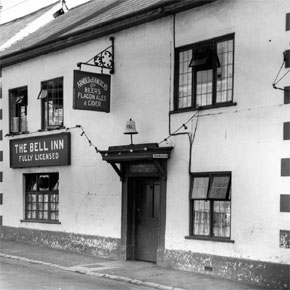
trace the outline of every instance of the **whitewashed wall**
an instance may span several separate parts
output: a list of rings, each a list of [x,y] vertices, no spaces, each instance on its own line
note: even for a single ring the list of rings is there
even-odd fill
[[[281,176],[281,158],[290,158],[289,144],[283,140],[283,122],[289,121],[289,106],[283,105],[283,92],[273,89],[272,84],[282,63],[282,52],[289,48],[289,32],[285,32],[285,18],[289,8],[289,1],[236,0],[232,1],[219,1],[211,5],[179,14],[176,19],[176,47],[228,34],[235,33],[234,99],[237,106],[200,111],[195,140],[193,146],[191,172],[232,171],[232,216],[231,237],[235,244],[183,239],[188,233],[188,178],[187,173],[189,144],[186,137],[174,137],[175,146],[174,154],[170,161],[168,186],[166,248],[175,249],[226,256],[283,263],[290,263],[290,253],[288,249],[279,248],[279,230],[290,228],[289,214],[280,212],[280,195],[289,193],[289,178]],[[191,117],[193,112],[172,115],[173,129],[177,128]],[[190,124],[192,133],[196,125],[196,117]],[[289,79],[285,78],[279,85],[289,85]]]
[[[40,102],[37,98],[41,82],[47,80],[58,77],[64,77],[64,125],[69,128],[78,124],[82,125],[87,135],[98,148],[104,150],[113,145],[130,144],[130,137],[124,134],[126,121],[132,117],[136,122],[139,135],[134,136],[134,143],[159,142],[167,133],[170,74],[170,41],[172,37],[168,18],[134,28],[115,35],[115,72],[111,80],[111,113],[72,110],[73,98],[73,70],[77,68],[77,62],[84,62],[111,44],[108,37],[93,41],[61,51],[43,56],[3,69],[3,95],[4,106],[8,109],[8,90],[22,86],[28,86],[28,125],[30,133],[41,129],[41,121]],[[4,187],[5,198],[4,225],[8,226],[70,232],[120,238],[121,230],[121,182],[118,176],[111,166],[102,160],[100,154],[96,154],[94,148],[90,147],[85,137],[80,136],[82,131],[74,128],[71,132],[71,166],[15,169],[9,169],[9,140],[13,137],[6,137],[4,141],[6,155],[4,159],[5,172]],[[23,173],[59,172],[60,182],[60,225],[19,222],[24,216]],[[8,133],[8,110],[4,110],[4,133]],[[49,133],[44,132],[31,134],[13,138],[44,135]],[[99,72],[97,68],[82,66],[83,70]],[[51,131],[51,134],[59,131]]]

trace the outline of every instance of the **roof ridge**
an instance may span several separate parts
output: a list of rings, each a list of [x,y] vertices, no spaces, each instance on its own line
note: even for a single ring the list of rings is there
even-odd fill
[[[85,17],[80,19],[80,20],[73,23],[51,35],[47,38],[39,42],[39,44],[45,43],[65,33],[82,24],[85,23],[95,17],[102,14],[119,5],[122,3],[129,1],[127,0],[116,0],[91,14]]]

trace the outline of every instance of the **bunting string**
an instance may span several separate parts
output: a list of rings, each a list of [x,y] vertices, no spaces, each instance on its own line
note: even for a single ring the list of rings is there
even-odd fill
[[[62,130],[69,131],[75,129],[80,129],[81,131],[81,132],[80,136],[84,136],[88,142],[90,147],[91,146],[95,148],[96,153],[100,153],[100,151],[97,146],[93,143],[87,134],[82,126],[83,125],[76,125],[72,127],[62,127],[52,129],[54,130]],[[13,133],[8,133],[10,134],[6,134],[5,137],[11,137],[18,136],[21,134]],[[28,131],[30,132],[24,132],[27,134],[39,133],[40,132],[45,132],[45,130],[38,130],[36,131],[32,131],[34,132]],[[50,131],[52,130],[47,130]]]

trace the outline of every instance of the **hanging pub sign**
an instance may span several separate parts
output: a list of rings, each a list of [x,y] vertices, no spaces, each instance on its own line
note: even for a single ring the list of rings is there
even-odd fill
[[[73,107],[74,109],[83,110],[90,110],[95,111],[110,112],[110,88],[111,76],[109,75],[100,74],[82,71],[78,70],[74,70],[74,86]]]
[[[36,167],[51,166],[55,166],[70,165],[70,135],[69,131],[64,133],[41,136],[10,140],[10,167],[13,168]]]

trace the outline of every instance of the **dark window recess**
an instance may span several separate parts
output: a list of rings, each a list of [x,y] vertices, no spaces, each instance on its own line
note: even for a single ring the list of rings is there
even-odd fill
[[[3,160],[3,151],[1,149],[0,154],[0,162],[4,161]]]
[[[42,116],[42,129],[53,129],[63,127],[63,78],[58,78],[47,81],[41,83],[41,89],[37,98],[41,100]]]
[[[29,174],[25,175],[25,220],[46,221],[59,221],[59,177],[58,173],[46,173],[44,174]]]
[[[283,140],[290,140],[290,122],[284,122],[283,127]]]
[[[289,31],[290,29],[290,13],[287,13],[286,16],[286,31]]]
[[[2,92],[3,89],[2,88],[2,81],[0,78],[0,99],[2,99],[3,90]],[[1,68],[0,71],[1,73]],[[0,77],[1,79],[1,74]]]
[[[282,159],[281,160],[281,176],[290,176],[290,158],[284,158]]]
[[[224,173],[206,173],[192,174],[192,183],[190,201],[190,236],[194,236],[216,238],[220,238],[229,239],[231,231],[231,173],[228,172]]]
[[[284,104],[289,104],[290,102],[290,86],[286,86],[288,87],[284,87]]]
[[[290,212],[290,195],[280,195],[280,212]]]
[[[284,53],[285,67],[285,68],[289,68],[290,66],[290,50],[286,50]]]
[[[175,72],[175,110],[215,106],[225,105],[233,102],[233,82],[234,60],[234,39],[232,35],[214,39],[204,42],[191,45],[176,49]]]
[[[3,203],[3,193],[0,193],[0,205],[4,204]]]
[[[3,172],[0,172],[0,182],[3,182]]]
[[[3,218],[4,217],[0,216],[0,226],[4,225],[3,224]]]
[[[26,132],[28,131],[27,122],[27,106],[28,102],[27,97],[27,87],[23,87],[19,88],[13,89],[9,91],[10,113],[10,133],[17,133]]]

